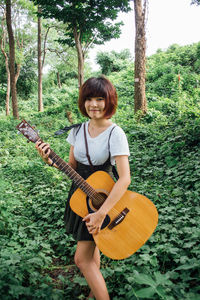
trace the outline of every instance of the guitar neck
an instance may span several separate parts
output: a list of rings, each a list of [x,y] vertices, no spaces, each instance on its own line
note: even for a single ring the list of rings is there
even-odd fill
[[[69,178],[73,180],[73,181],[76,185],[78,187],[85,193],[94,201],[98,198],[99,201],[100,197],[96,191],[75,171],[72,167],[58,156],[54,151],[50,149],[50,154],[49,156],[61,171],[65,173]],[[28,140],[34,143],[38,142],[39,140],[42,144],[43,142],[41,138],[40,138],[36,130],[25,120],[21,121],[16,127]]]
[[[60,171],[64,172],[76,185],[78,187],[92,199],[95,199],[98,193],[76,172],[72,167],[57,155],[54,151],[50,149],[50,151],[51,151],[49,156],[53,161],[56,165]]]

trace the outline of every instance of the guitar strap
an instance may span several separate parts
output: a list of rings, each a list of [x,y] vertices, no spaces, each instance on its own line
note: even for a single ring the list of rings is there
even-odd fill
[[[87,140],[86,133],[86,126],[84,122],[84,138],[85,142],[86,154],[88,161],[91,167],[93,167],[93,165],[91,161],[89,153]]]
[[[67,126],[62,129],[59,130],[54,133],[54,135],[57,135],[55,136],[60,135],[64,133],[67,132],[73,128],[78,128],[77,133],[75,134],[77,134],[82,124],[83,123],[78,123],[80,124],[74,124],[70,126]]]

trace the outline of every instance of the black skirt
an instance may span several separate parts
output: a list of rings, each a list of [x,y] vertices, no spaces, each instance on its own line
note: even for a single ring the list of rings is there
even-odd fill
[[[72,210],[69,203],[70,198],[77,188],[77,187],[73,182],[72,184],[69,192],[65,210],[64,219],[65,223],[66,231],[68,234],[72,234],[73,238],[77,241],[92,241],[94,240],[92,234],[89,233],[85,224],[86,223],[82,221],[82,218],[72,211]],[[110,159],[109,159],[102,165],[94,166],[86,165],[79,163],[77,163],[77,167],[76,171],[85,179],[86,179],[93,173],[99,170],[102,170],[108,173],[113,177],[114,177],[112,171],[112,167],[110,163]]]

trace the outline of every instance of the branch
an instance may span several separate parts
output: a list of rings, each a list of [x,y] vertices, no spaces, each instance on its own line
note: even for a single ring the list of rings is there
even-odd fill
[[[84,56],[86,54],[89,48],[93,43],[96,37],[96,35],[94,35],[94,37],[89,41],[88,41],[83,49]]]
[[[1,39],[1,50],[5,58],[6,59],[7,59],[7,55],[4,49],[3,39]]]
[[[46,48],[47,38],[49,31],[51,27],[50,25],[47,29],[44,40],[44,47],[43,54],[44,52],[42,63],[42,67],[43,69],[46,54]]]
[[[49,52],[56,53],[59,57],[60,55],[61,54],[65,53],[64,49],[63,51],[60,51],[56,49],[46,48],[46,50],[51,51]]]
[[[144,27],[147,23],[146,13],[147,11],[149,2],[148,4],[148,0],[145,0],[144,3],[142,15],[143,17],[143,21]]]

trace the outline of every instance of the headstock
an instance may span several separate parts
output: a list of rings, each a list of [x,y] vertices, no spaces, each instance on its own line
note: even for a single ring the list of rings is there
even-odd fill
[[[20,132],[30,141],[34,143],[36,143],[40,138],[36,130],[25,120],[24,119],[21,123],[16,126],[16,127],[19,131]]]

